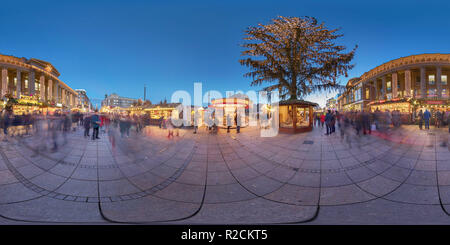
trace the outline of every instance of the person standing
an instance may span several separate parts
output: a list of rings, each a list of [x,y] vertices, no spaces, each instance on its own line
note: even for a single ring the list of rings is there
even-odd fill
[[[226,121],[227,125],[227,133],[230,133],[230,129],[232,124],[231,117],[229,114],[227,114],[226,119],[227,123]]]
[[[325,120],[325,116],[323,113],[320,117],[320,123],[322,128],[323,128]]]
[[[316,127],[319,127],[320,125],[320,116],[318,113],[315,115],[316,123]]]
[[[173,132],[173,128],[174,128],[172,123],[171,122],[170,116],[169,118],[168,116],[165,120],[165,124],[168,131],[167,139],[168,138],[170,139],[171,136],[174,137]]]
[[[200,118],[200,114],[198,110],[199,109],[197,109],[194,114],[194,134],[196,134],[198,129],[198,126]]]
[[[8,131],[8,127],[9,127],[11,122],[10,115],[10,111],[6,110],[4,110],[2,120],[4,136],[4,141],[7,141]]]
[[[126,132],[126,120],[124,116],[121,116],[119,120],[119,125],[121,138],[123,138]]]
[[[91,117],[87,116],[85,116],[83,120],[84,132],[84,137],[88,137],[90,136],[89,133],[91,125]]]
[[[99,133],[100,119],[97,113],[99,111],[97,110],[96,109],[94,115],[91,116],[91,122],[93,130],[92,135],[92,140],[99,139],[101,139],[98,136]]]
[[[388,110],[386,110],[385,113],[385,118],[386,122],[385,120],[386,125],[385,126],[387,131],[389,129],[391,124],[392,124],[392,115],[390,111]]]
[[[234,119],[236,126],[236,133],[240,133],[241,119],[240,115],[237,113],[236,112]]]
[[[163,122],[164,120],[163,116],[160,116],[159,121],[159,127],[160,129],[164,127],[161,126],[163,126]]]
[[[446,116],[447,114],[447,120],[446,118],[447,122],[448,128],[450,134],[450,111],[447,111]]]
[[[422,130],[423,120],[423,113],[421,109],[418,114],[419,122],[418,121],[419,125],[419,129]]]
[[[330,135],[332,133],[331,131],[331,127],[332,115],[330,110],[329,109],[325,117],[326,131],[326,135]]]
[[[368,112],[364,111],[362,111],[362,119],[363,133],[365,136],[368,132],[368,134],[371,134],[371,127],[370,116]]]
[[[130,135],[130,129],[132,125],[132,120],[130,115],[127,115],[126,119],[125,123],[126,121],[126,132],[128,138]]]
[[[427,108],[423,115],[423,118],[425,122],[425,129],[429,129],[429,122],[431,117],[431,113],[428,110]]]
[[[441,120],[441,114],[439,110],[437,110],[435,114],[435,126],[438,128],[440,128]]]
[[[331,132],[330,134],[335,132],[336,116],[336,115],[333,111],[331,114],[331,123],[330,121],[331,125]]]

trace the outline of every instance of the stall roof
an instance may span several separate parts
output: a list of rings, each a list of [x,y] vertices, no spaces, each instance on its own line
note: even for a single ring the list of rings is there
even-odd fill
[[[296,99],[294,100],[284,100],[279,102],[279,105],[304,105],[311,106],[315,107],[319,105],[318,104],[313,102],[301,100]]]

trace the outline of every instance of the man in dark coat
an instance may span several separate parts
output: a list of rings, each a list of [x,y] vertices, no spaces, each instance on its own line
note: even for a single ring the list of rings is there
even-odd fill
[[[425,122],[425,129],[429,129],[429,124],[431,116],[431,114],[428,110],[427,108],[423,115],[423,118]]]
[[[84,131],[84,135],[85,137],[89,137],[90,136],[89,133],[91,125],[91,117],[87,116],[85,116],[83,120],[83,125],[85,130]]]
[[[92,123],[93,133],[92,138],[93,140],[97,139],[101,139],[98,136],[99,133],[100,119],[97,113],[99,111],[97,110],[96,109],[94,115],[91,116],[91,125]]]
[[[327,133],[325,134],[327,135],[331,134],[332,129],[331,131],[331,129],[332,115],[330,110],[328,110],[327,114],[326,112],[325,121]]]

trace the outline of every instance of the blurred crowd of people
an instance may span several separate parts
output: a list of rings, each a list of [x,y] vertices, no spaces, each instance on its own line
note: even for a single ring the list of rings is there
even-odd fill
[[[20,115],[16,115],[10,110],[2,110],[0,117],[0,124],[3,133],[2,135],[3,141],[9,141],[13,137],[21,138],[27,136],[31,137],[31,142],[33,142],[33,146],[37,152],[44,150],[57,151],[60,146],[67,144],[67,134],[72,131],[76,131],[77,129],[84,130],[84,137],[94,140],[100,139],[100,132],[105,133],[114,137],[116,133],[112,131],[117,131],[118,137],[125,138],[130,137],[130,131],[133,131],[134,135],[139,134],[143,131],[144,127],[150,124],[149,115],[144,115],[116,114],[100,113],[97,111],[90,113],[85,113],[57,110],[51,113],[44,113],[40,111],[26,112]],[[178,128],[173,126],[172,122],[167,118],[161,117],[158,121],[160,127],[167,129],[169,137],[179,136]]]
[[[359,111],[354,111],[342,112],[329,110],[325,113],[315,113],[314,118],[314,127],[326,127],[326,131],[325,135],[330,135],[336,132],[336,123],[340,131],[341,140],[347,139],[347,141],[350,145],[350,139],[353,135],[356,136],[371,134],[374,130],[385,133],[402,125],[402,119],[400,111],[396,110],[391,111],[387,110],[383,112],[377,109],[375,112]],[[445,113],[438,111],[434,115],[426,109],[423,113],[422,109],[417,114],[417,118],[414,118],[418,125],[420,130],[422,130],[424,125],[426,130],[430,130],[430,124],[432,118],[436,128],[445,127],[447,124],[449,133],[450,133],[450,112]],[[357,142],[360,139],[356,138]]]
[[[18,136],[33,136],[37,151],[49,148],[55,152],[59,146],[67,143],[67,134],[78,129],[84,130],[84,137],[94,140],[100,139],[100,132],[105,133],[109,136],[110,141],[115,141],[115,137],[128,138],[142,133],[147,125],[158,125],[161,129],[166,129],[168,139],[179,136],[179,127],[175,126],[170,118],[162,116],[158,119],[150,119],[149,115],[112,114],[95,112],[89,113],[74,112],[58,110],[50,114],[37,111],[16,115],[12,111],[2,110],[0,118],[0,124],[3,134],[3,141],[8,141],[8,138]],[[397,111],[383,111],[377,110],[373,112],[359,111],[340,112],[329,110],[325,113],[314,113],[314,126],[318,128],[325,128],[325,135],[330,135],[336,133],[336,125],[338,129],[342,140],[346,139],[348,143],[352,137],[369,134],[373,131],[384,132],[400,127],[402,123],[401,113]],[[415,120],[420,129],[429,129],[432,121],[436,128],[448,126],[450,133],[450,112],[444,113],[438,111],[434,114],[427,110],[417,112]],[[230,132],[231,125],[236,125],[238,134],[240,129],[240,121],[236,115],[227,115],[226,120],[227,132]],[[218,131],[216,125],[208,127],[210,133]],[[194,122],[194,134],[198,129],[198,122]],[[214,119],[214,115],[210,116]]]

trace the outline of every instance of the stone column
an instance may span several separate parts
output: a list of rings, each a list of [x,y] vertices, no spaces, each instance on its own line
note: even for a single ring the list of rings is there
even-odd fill
[[[382,97],[381,99],[386,99],[387,95],[386,82],[386,77],[384,76],[382,76],[382,89],[381,93]]]
[[[421,94],[421,98],[425,98],[427,97],[426,90],[426,86],[425,71],[425,67],[420,67],[420,86]]]
[[[391,85],[392,91],[392,98],[397,98],[398,88],[397,89],[398,83],[398,76],[396,72],[394,73],[392,73],[392,81]]]
[[[55,82],[55,97],[56,95],[55,101],[56,103],[60,103],[59,101],[60,95],[58,82],[56,80]]]
[[[32,70],[29,74],[28,85],[29,89],[29,95],[34,95],[35,93],[35,72],[33,71]]]
[[[61,102],[64,106],[66,104],[65,97],[65,92],[63,87],[61,87]]]
[[[1,75],[2,79],[1,84],[1,89],[2,87],[1,93],[2,97],[7,94],[8,90],[7,80],[8,72],[6,68],[2,68]]]
[[[377,81],[376,78],[373,82],[374,88],[374,100],[378,100],[378,98],[379,94],[377,85]]]
[[[405,73],[405,97],[412,97],[411,92],[411,72],[410,70],[406,70]]]
[[[22,83],[21,75],[21,71],[19,70],[17,70],[17,79],[16,90],[17,98],[20,98],[21,94],[21,81]]]
[[[437,66],[436,69],[436,82],[437,92],[437,96],[438,98],[442,98],[442,87],[441,80],[442,70],[440,66]]]
[[[72,108],[73,106],[73,97],[72,93],[69,93],[69,104]]]
[[[49,79],[48,82],[48,95],[47,97],[49,98],[47,98],[50,102],[53,98],[53,83],[51,79]]]
[[[42,75],[41,75],[39,80],[40,86],[40,101],[45,101],[45,77]]]
[[[361,100],[365,100],[366,99],[365,96],[365,90],[366,86],[362,85],[364,86],[361,86],[360,91],[360,96]]]

